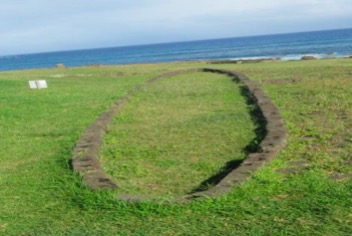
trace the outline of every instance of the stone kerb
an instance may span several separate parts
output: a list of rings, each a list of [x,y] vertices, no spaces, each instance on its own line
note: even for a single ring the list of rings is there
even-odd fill
[[[211,197],[216,197],[231,190],[233,186],[240,183],[250,176],[250,174],[267,162],[271,160],[279,151],[285,147],[287,132],[280,114],[276,107],[255,82],[248,79],[244,74],[236,72],[223,70],[211,69],[203,69],[203,71],[208,72],[225,74],[242,82],[247,88],[263,116],[266,122],[265,128],[266,134],[260,144],[260,148],[258,152],[248,154],[244,161],[236,168],[234,169],[228,174],[216,185],[214,187],[202,192],[199,192],[183,196],[184,199],[191,199],[204,196]]]
[[[266,123],[265,128],[266,134],[259,146],[259,151],[253,153],[249,153],[243,162],[237,167],[232,170],[213,187],[204,191],[189,194],[179,197],[173,200],[180,201],[187,201],[195,198],[207,196],[208,197],[216,197],[231,190],[236,185],[240,183],[250,176],[250,174],[269,161],[286,145],[286,140],[287,132],[280,114],[276,107],[258,86],[256,82],[249,80],[244,74],[232,71],[205,68],[203,69],[193,69],[173,71],[161,75],[151,79],[135,88],[115,102],[109,110],[99,116],[87,129],[77,142],[73,150],[73,156],[71,160],[72,169],[82,176],[82,182],[91,189],[117,188],[117,185],[105,175],[99,163],[98,155],[102,137],[105,132],[107,126],[132,95],[140,90],[149,83],[165,78],[180,74],[199,71],[225,74],[242,83],[249,92],[249,96],[254,101]],[[120,199],[134,201],[146,200],[146,198],[123,194],[117,197]]]
[[[73,149],[72,157],[70,163],[74,172],[79,173],[82,177],[82,183],[91,189],[102,189],[106,188],[110,189],[117,188],[117,185],[109,178],[105,174],[100,165],[98,158],[102,137],[105,133],[107,126],[111,122],[113,117],[117,114],[132,95],[140,90],[148,84],[156,81],[165,78],[179,74],[195,71],[199,69],[191,69],[187,70],[182,70],[169,72],[153,78],[137,86],[122,97],[111,106],[109,110],[103,113],[99,116],[96,119],[85,131],[76,143]]]

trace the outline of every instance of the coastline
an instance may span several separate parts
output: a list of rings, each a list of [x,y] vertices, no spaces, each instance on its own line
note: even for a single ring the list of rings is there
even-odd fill
[[[348,59],[352,58],[352,55],[347,54],[342,56],[330,56],[331,55],[329,54],[305,54],[307,55],[303,55],[292,57],[258,57],[242,58],[238,58],[222,60],[210,60],[209,62],[212,64],[236,63],[249,63],[264,62],[283,61],[291,61],[312,60],[316,60],[337,59]],[[329,55],[329,56],[320,56],[322,55]]]
[[[80,67],[96,67],[96,68],[108,66],[133,66],[145,65],[164,64],[187,63],[193,63],[204,62],[208,64],[234,64],[251,63],[274,62],[296,61],[319,60],[344,59],[352,59],[352,54],[347,54],[343,56],[339,57],[317,57],[312,54],[302,55],[300,58],[295,58],[289,59],[278,57],[257,57],[243,58],[225,59],[209,60],[211,59],[205,60],[194,60],[172,61],[148,62],[141,63],[119,64],[85,64],[72,66],[61,63],[54,64],[46,67],[21,68],[17,69],[10,69],[4,70],[0,68],[0,73],[5,72],[18,71],[31,70],[52,69],[56,68],[57,69],[73,68]]]
[[[0,71],[16,70],[21,69],[48,68],[53,67],[57,64],[64,64],[65,66],[72,67],[92,65],[125,65],[192,61],[233,61],[252,62],[272,60],[280,60],[284,61],[297,60],[304,58],[319,59],[323,59],[351,57],[352,53],[352,29],[347,29],[343,30],[337,30],[276,35],[256,36],[240,38],[228,38],[212,40],[202,40],[198,41],[132,46],[79,50],[28,54],[24,55],[0,56]]]

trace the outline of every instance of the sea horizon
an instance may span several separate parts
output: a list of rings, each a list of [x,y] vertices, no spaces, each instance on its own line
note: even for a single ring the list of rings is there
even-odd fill
[[[318,59],[323,58],[339,58],[352,55],[352,28],[343,29],[321,30],[298,32],[246,36],[212,39],[207,39],[177,42],[171,42],[109,47],[71,50],[8,55],[0,56],[0,71],[24,69],[45,68],[53,67],[57,64],[63,64],[66,66],[81,66],[94,64],[111,65],[185,61],[210,60],[242,60],[274,58],[285,60],[297,60],[304,56],[312,56]]]
[[[291,32],[285,33],[271,33],[267,34],[251,35],[238,36],[232,37],[216,38],[200,39],[190,40],[180,41],[160,42],[141,44],[121,45],[117,46],[97,47],[88,48],[76,49],[61,50],[45,51],[40,52],[20,53],[10,54],[0,55],[0,59],[2,57],[19,56],[28,55],[45,54],[49,53],[68,52],[70,52],[92,50],[110,49],[117,48],[135,47],[146,46],[151,46],[169,44],[187,43],[196,42],[208,41],[217,40],[238,39],[244,38],[272,36],[287,35],[293,34],[310,33],[318,32],[331,31],[348,30],[352,30],[352,26],[351,28],[326,29],[322,30],[302,31]]]

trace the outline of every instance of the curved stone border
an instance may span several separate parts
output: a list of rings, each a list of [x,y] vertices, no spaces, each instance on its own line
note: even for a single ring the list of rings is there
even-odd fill
[[[117,188],[116,184],[106,176],[101,167],[98,158],[102,137],[105,132],[108,125],[112,120],[113,117],[117,114],[132,95],[140,90],[148,84],[164,78],[189,72],[198,71],[198,69],[191,69],[187,70],[182,70],[170,72],[161,75],[151,79],[137,86],[113,104],[109,110],[101,114],[85,131],[76,143],[73,149],[72,158],[70,163],[73,170],[82,176],[82,182],[91,189]]]
[[[260,151],[248,154],[244,161],[230,172],[213,187],[204,191],[188,194],[175,199],[179,201],[185,201],[204,196],[211,197],[216,197],[231,190],[233,186],[240,183],[248,177],[254,171],[273,158],[286,144],[287,131],[278,110],[275,106],[259,87],[256,82],[249,80],[244,74],[232,71],[205,68],[203,69],[196,69],[182,70],[166,73],[152,79],[136,87],[127,94],[119,99],[108,111],[100,115],[87,129],[75,145],[71,162],[73,170],[81,174],[83,183],[92,189],[113,188],[117,188],[116,184],[105,175],[99,163],[98,156],[102,136],[112,119],[128,100],[130,96],[137,92],[149,83],[172,76],[185,73],[199,71],[225,74],[234,79],[243,83],[252,99],[254,100],[266,122],[265,131],[266,129],[266,135],[260,144]],[[121,199],[134,201],[145,200],[145,198],[141,198],[137,196],[122,195],[117,198]]]
[[[255,102],[266,122],[265,131],[266,131],[266,135],[259,145],[260,148],[258,152],[248,154],[244,161],[236,168],[234,169],[217,184],[213,187],[205,191],[190,194],[182,197],[183,199],[187,200],[204,196],[213,197],[219,196],[231,190],[233,186],[240,183],[248,177],[253,172],[263,165],[265,163],[271,160],[279,151],[285,147],[287,132],[280,114],[276,107],[255,82],[250,80],[243,74],[238,72],[214,69],[204,69],[202,71],[225,74],[242,82],[249,92],[251,97]]]

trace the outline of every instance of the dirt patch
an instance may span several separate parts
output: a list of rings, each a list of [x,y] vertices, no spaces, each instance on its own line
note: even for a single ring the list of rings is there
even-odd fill
[[[334,181],[339,182],[347,181],[351,181],[352,179],[352,174],[348,173],[343,173],[335,172],[330,174],[330,178]]]
[[[111,72],[109,73],[104,73],[103,75],[107,76],[118,77],[123,76],[126,74],[122,72]]]
[[[281,168],[277,170],[280,174],[286,175],[297,174],[301,172],[306,169],[308,169],[311,165],[312,164],[308,161],[301,159],[302,160],[297,160],[291,161],[287,163],[287,167],[285,168]]]
[[[283,79],[273,79],[265,80],[261,80],[260,83],[265,84],[270,84],[275,85],[291,83],[297,83],[302,81],[304,79],[300,78],[285,78]]]

